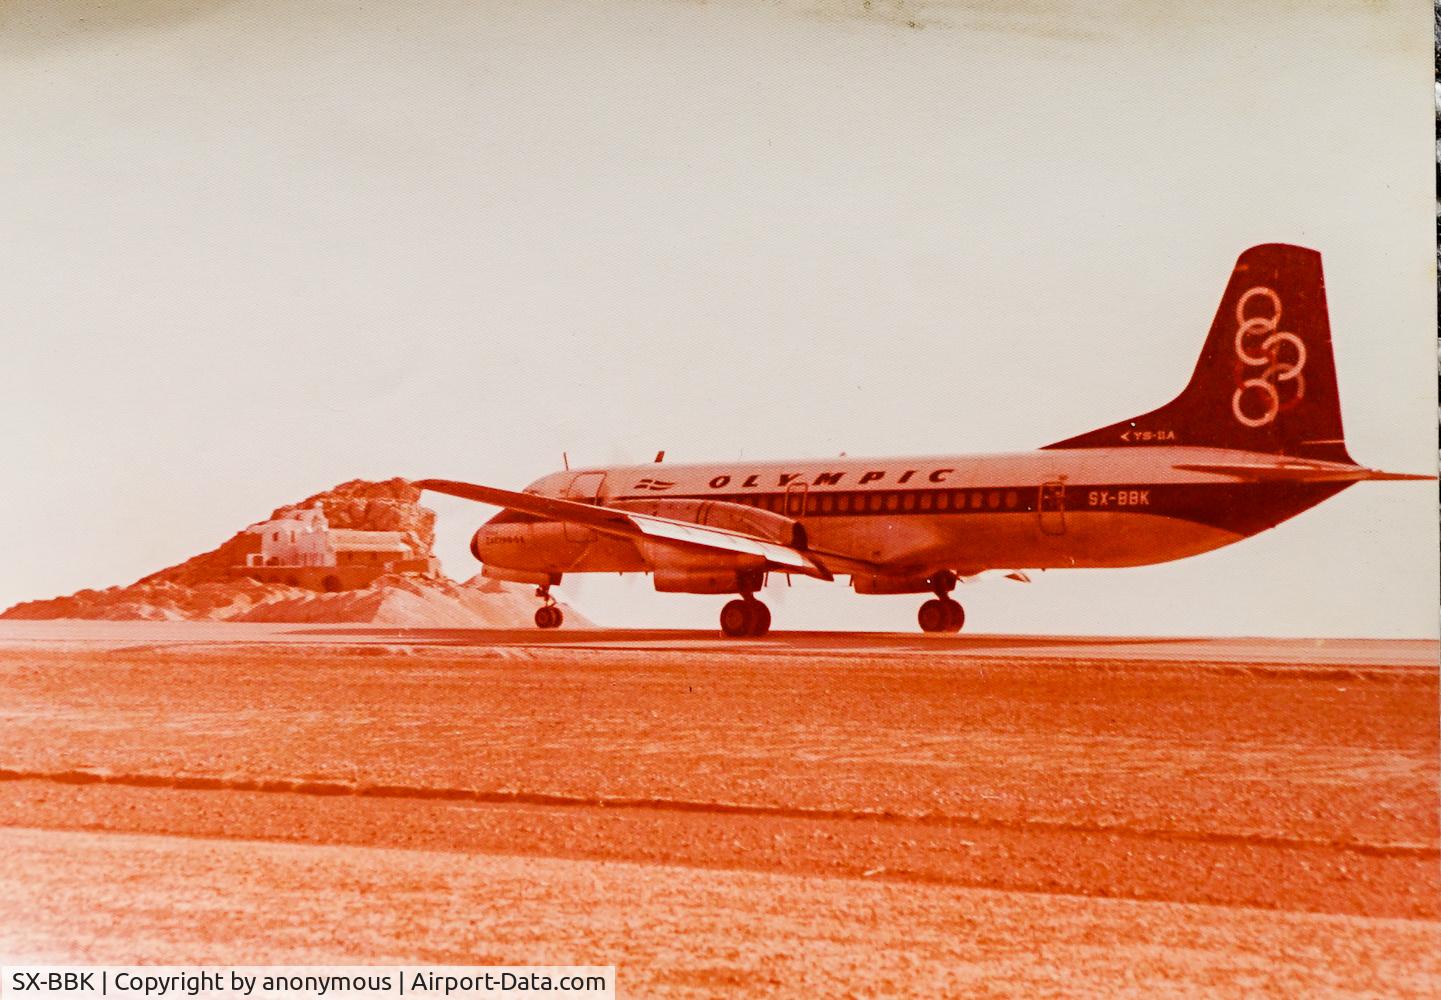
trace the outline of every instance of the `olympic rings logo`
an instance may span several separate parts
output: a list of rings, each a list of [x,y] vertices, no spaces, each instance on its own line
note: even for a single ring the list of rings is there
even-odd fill
[[[1305,381],[1302,374],[1307,358],[1306,344],[1296,334],[1279,330],[1283,304],[1276,292],[1267,286],[1255,286],[1243,293],[1238,300],[1235,311],[1237,326],[1234,345],[1236,357],[1247,367],[1264,367],[1260,374],[1239,382],[1232,399],[1232,413],[1238,422],[1252,428],[1268,425],[1276,419],[1282,407],[1280,383],[1294,382],[1294,395],[1287,405],[1293,404],[1305,396]],[[1249,414],[1242,404],[1248,391],[1252,391],[1253,401],[1258,394],[1263,407],[1258,415]],[[1247,306],[1256,299],[1263,299],[1268,307],[1261,315],[1246,317]],[[1294,357],[1291,361],[1280,361],[1280,347],[1289,344]]]

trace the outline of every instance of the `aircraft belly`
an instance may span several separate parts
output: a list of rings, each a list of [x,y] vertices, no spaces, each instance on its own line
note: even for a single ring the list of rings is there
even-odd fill
[[[813,549],[843,553],[857,559],[883,564],[909,562],[924,557],[926,553],[952,548],[954,536],[954,523],[960,518],[919,515],[900,517],[870,516],[807,518],[802,521]]]
[[[887,565],[955,569],[967,573],[993,568],[1014,569],[1077,567],[1123,567],[1170,561],[1224,546],[1245,537],[1226,529],[1184,519],[1144,513],[1081,510],[1064,512],[1064,521],[1047,522],[1047,531],[1035,511],[911,516],[900,523],[882,518],[832,518],[806,524],[814,546]]]
[[[1027,564],[1039,568],[1066,567],[1120,567],[1145,565],[1170,561],[1202,553],[1239,541],[1246,536],[1219,527],[1184,519],[1144,513],[1101,511],[1067,511],[1065,517],[1065,533],[1061,535],[1037,535],[1043,551],[1054,557],[1044,564]],[[1009,566],[1003,560],[993,565]]]
[[[635,542],[619,538],[600,538],[589,546],[584,553],[565,568],[567,573],[614,573],[651,572],[659,568],[675,570],[708,571],[730,571],[763,570],[766,564],[763,557],[746,553],[696,550],[690,551],[661,543],[639,540]]]

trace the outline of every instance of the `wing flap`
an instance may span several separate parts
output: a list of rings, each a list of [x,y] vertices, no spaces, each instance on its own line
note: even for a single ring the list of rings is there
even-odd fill
[[[642,537],[664,544],[757,556],[764,559],[773,568],[829,580],[833,575],[821,563],[797,549],[748,535],[718,528],[575,501],[449,480],[427,479],[413,482],[418,488],[532,514],[549,519],[585,525],[603,533],[625,537]]]

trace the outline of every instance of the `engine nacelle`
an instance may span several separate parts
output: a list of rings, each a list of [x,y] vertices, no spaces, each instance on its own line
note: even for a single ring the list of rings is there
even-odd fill
[[[933,588],[929,576],[852,575],[851,580],[852,587],[857,594],[868,595],[884,595],[911,594],[931,592]]]
[[[659,592],[701,594],[721,594],[752,593],[760,589],[765,579],[761,570],[699,569],[657,569],[653,576],[655,590]]]
[[[502,568],[511,575],[503,576],[498,573],[488,573],[499,579],[507,579],[517,582],[544,582],[535,577],[561,573],[573,565],[590,544],[589,540],[574,537],[577,533],[574,527],[557,522],[536,519],[520,521],[496,519],[484,525],[473,534],[470,547],[472,553],[488,570]]]
[[[623,510],[718,528],[758,537],[779,544],[802,549],[806,547],[805,528],[790,518],[767,510],[724,501],[658,498],[622,500],[607,505]]]

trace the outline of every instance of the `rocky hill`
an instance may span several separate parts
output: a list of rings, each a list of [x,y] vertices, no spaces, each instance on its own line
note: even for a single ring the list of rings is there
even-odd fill
[[[320,504],[331,528],[340,529],[401,531],[418,552],[430,555],[434,541],[434,512],[419,505],[421,491],[406,480],[396,478],[379,482],[353,480],[295,503],[276,508],[266,520],[278,518]],[[254,550],[254,536],[242,529],[217,548],[142,578],[136,585],[165,582],[193,587],[201,584],[229,580],[231,567],[244,564],[246,553]]]
[[[216,548],[146,576],[127,586],[83,590],[68,596],[19,603],[0,614],[0,619],[194,620],[351,623],[415,626],[476,627],[533,627],[532,615],[539,604],[531,587],[502,583],[477,576],[461,584],[443,575],[391,574],[380,577],[365,589],[326,593],[275,583],[261,583],[234,572],[256,548],[256,536],[243,529]],[[268,520],[320,505],[331,528],[399,532],[420,556],[433,555],[435,512],[419,505],[422,491],[404,479],[377,482],[354,480],[274,510]],[[580,614],[566,607],[566,624],[589,624]]]

